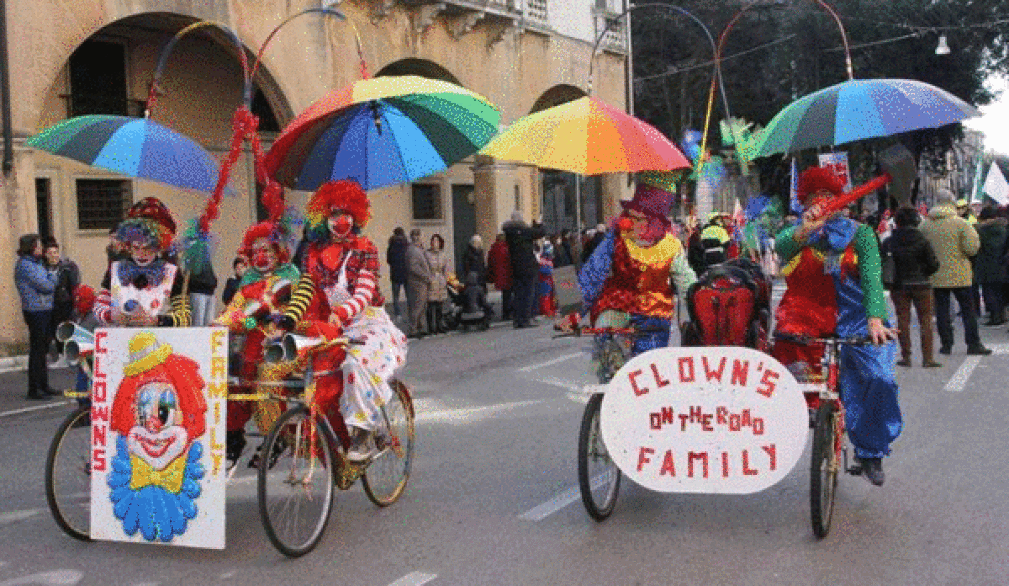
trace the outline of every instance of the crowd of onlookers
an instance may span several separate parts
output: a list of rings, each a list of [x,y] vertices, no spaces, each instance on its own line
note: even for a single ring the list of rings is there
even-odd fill
[[[1009,211],[988,207],[972,209],[964,200],[955,201],[951,192],[941,190],[932,209],[924,216],[914,207],[899,208],[892,216],[868,215],[859,219],[875,228],[880,240],[881,266],[891,262],[895,270],[887,286],[895,308],[902,357],[898,365],[911,366],[911,308],[918,317],[923,366],[939,366],[934,357],[933,318],[939,338],[939,354],[950,354],[954,345],[950,297],[955,298],[969,354],[989,354],[980,341],[978,319],[982,306],[987,318],[983,326],[1005,325],[1005,307],[1009,298],[1009,239],[1007,235]],[[391,284],[391,310],[403,329],[412,339],[443,332],[451,326],[445,312],[446,304],[461,303],[460,312],[482,312],[489,322],[493,310],[487,299],[490,285],[501,294],[501,319],[510,320],[515,328],[530,327],[538,316],[553,317],[559,309],[552,271],[567,266],[580,267],[603,239],[608,226],[604,224],[578,232],[570,230],[548,235],[540,223],[527,224],[516,211],[487,248],[479,235],[472,236],[460,261],[458,275],[450,265],[442,235],[434,233],[426,237],[420,229],[396,228],[388,241],[386,256]],[[46,359],[60,348],[54,337],[57,324],[87,315],[96,295],[90,287],[81,284],[77,264],[62,256],[56,239],[30,234],[20,238],[14,276],[29,334],[29,399],[56,393],[48,386]],[[727,214],[711,213],[704,225],[673,222],[675,232],[682,240],[692,267],[699,275],[709,266],[744,253],[757,260],[772,277],[777,271],[772,238],[759,243],[756,250],[743,247]],[[190,277],[189,288],[196,326],[208,324],[215,314],[217,280],[209,266]],[[233,261],[234,275],[224,284],[222,302],[229,303],[249,262],[240,256]],[[110,262],[123,254],[115,240],[113,227],[107,252]],[[798,218],[785,217],[786,224]]]

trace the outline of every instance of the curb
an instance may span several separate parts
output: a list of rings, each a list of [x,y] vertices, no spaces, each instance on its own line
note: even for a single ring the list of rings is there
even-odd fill
[[[21,370],[27,370],[28,355],[20,355],[22,356],[0,357],[0,372],[7,372]]]

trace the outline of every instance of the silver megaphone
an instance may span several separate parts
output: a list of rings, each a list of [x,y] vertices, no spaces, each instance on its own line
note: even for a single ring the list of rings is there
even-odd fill
[[[286,334],[282,339],[282,344],[284,359],[288,361],[295,360],[302,354],[326,342],[325,337],[310,337],[293,334]]]
[[[93,333],[86,330],[73,322],[67,321],[60,324],[57,328],[55,334],[56,339],[64,343],[73,340],[93,342]]]
[[[273,364],[279,363],[285,361],[284,350],[283,343],[278,341],[264,345],[264,360],[266,363]]]
[[[92,354],[94,350],[94,346],[93,342],[80,341],[75,339],[71,339],[66,342],[64,348],[64,357],[68,365],[78,365],[84,357]]]

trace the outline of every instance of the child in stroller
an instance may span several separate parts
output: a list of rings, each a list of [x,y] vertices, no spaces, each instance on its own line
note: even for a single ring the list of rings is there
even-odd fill
[[[488,329],[494,312],[487,300],[483,282],[477,272],[472,271],[466,275],[466,282],[464,286],[452,274],[448,281],[448,288],[449,298],[452,306],[446,317],[447,325],[453,329],[457,327],[466,332],[470,326],[475,326],[482,330]]]

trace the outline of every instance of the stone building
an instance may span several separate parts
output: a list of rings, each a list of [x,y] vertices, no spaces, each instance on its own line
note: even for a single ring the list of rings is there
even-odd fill
[[[13,172],[3,178],[5,201],[0,231],[7,253],[0,256],[0,273],[11,275],[18,236],[37,231],[57,237],[65,255],[79,263],[84,281],[96,286],[104,271],[108,228],[132,202],[151,195],[164,199],[180,225],[200,212],[206,196],[120,176],[24,147],[25,138],[65,118],[88,113],[142,114],[154,70],[164,46],[179,30],[206,19],[233,30],[251,60],[276,25],[302,10],[321,7],[319,0],[6,0],[10,81]],[[267,47],[254,82],[253,111],[261,117],[261,136],[267,144],[292,118],[320,97],[361,77],[352,23],[360,35],[364,57],[373,75],[415,74],[454,82],[484,96],[501,109],[503,126],[526,114],[585,94],[592,43],[607,21],[625,8],[623,0],[475,0],[430,2],[423,0],[322,0],[346,15],[347,21],[311,12],[291,20]],[[572,177],[476,155],[441,173],[413,183],[372,192],[373,219],[366,231],[382,251],[394,227],[421,228],[427,238],[436,231],[445,237],[449,252],[462,250],[474,232],[490,243],[501,224],[518,208],[527,219],[547,216],[553,227],[574,227]],[[183,37],[171,55],[160,81],[163,92],[150,112],[151,118],[195,139],[218,157],[227,151],[233,111],[241,102],[242,87],[238,51],[231,37],[211,27]],[[233,196],[226,198],[214,228],[217,238],[214,266],[221,284],[230,274],[231,261],[245,227],[258,218],[250,153],[244,154],[232,175]],[[626,105],[626,45],[621,26],[607,36],[595,61],[594,95],[618,107]],[[626,176],[580,179],[583,226],[613,214],[617,200],[627,196]],[[11,278],[0,281],[0,353],[27,337]],[[288,192],[288,201],[302,208],[310,193]]]

